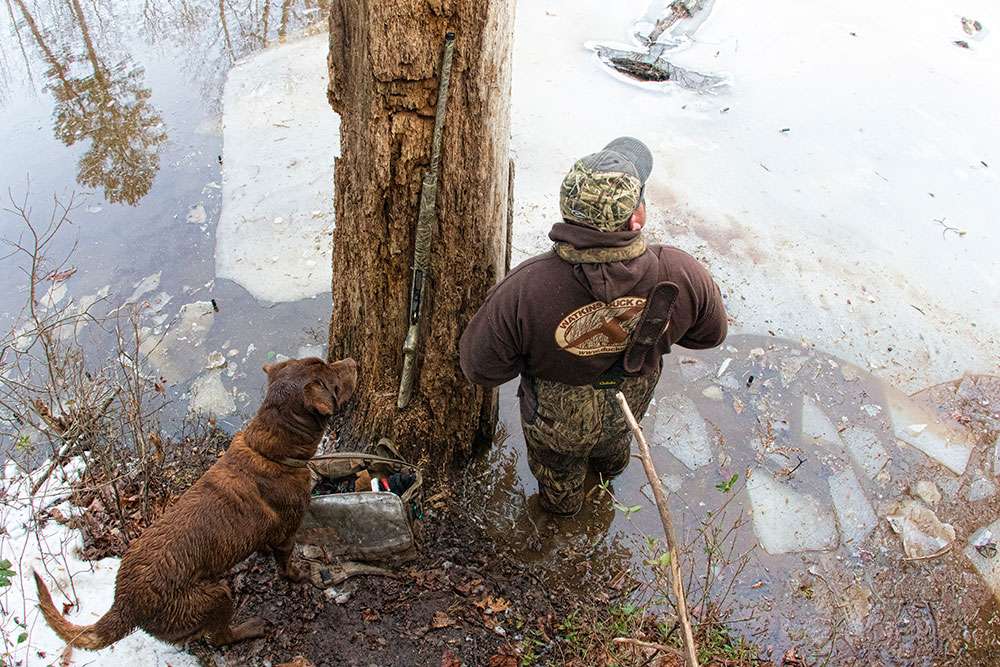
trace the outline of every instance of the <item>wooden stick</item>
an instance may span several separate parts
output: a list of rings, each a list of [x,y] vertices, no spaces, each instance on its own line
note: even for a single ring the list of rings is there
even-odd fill
[[[664,531],[670,556],[671,583],[677,603],[677,608],[682,630],[682,636],[685,652],[685,657],[688,667],[698,667],[697,653],[687,609],[680,568],[678,552],[670,512],[662,486],[654,466],[649,448],[642,431],[622,392],[617,392],[616,397],[622,408],[626,420],[638,443],[641,460],[657,506]]]

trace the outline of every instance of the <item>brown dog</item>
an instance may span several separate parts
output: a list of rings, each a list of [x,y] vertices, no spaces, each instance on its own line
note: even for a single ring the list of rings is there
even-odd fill
[[[314,357],[264,366],[269,382],[262,406],[243,432],[237,433],[224,455],[126,550],[117,575],[114,601],[111,609],[92,626],[73,625],[58,612],[42,579],[35,573],[41,610],[47,622],[63,640],[76,647],[97,650],[118,641],[139,627],[165,642],[180,643],[204,637],[217,646],[264,635],[265,621],[256,617],[235,627],[229,626],[234,610],[232,591],[221,577],[255,551],[271,551],[282,575],[297,582],[303,578],[290,562],[294,538],[310,498],[311,480],[306,463],[315,453],[329,417],[351,398],[356,384],[357,364],[350,358],[329,365]]]

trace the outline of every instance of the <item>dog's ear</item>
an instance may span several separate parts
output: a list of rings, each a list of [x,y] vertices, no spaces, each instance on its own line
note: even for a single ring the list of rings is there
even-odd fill
[[[310,409],[324,416],[329,416],[333,414],[335,407],[335,399],[320,381],[312,381],[305,386],[304,391],[304,403]]]
[[[274,369],[275,365],[273,364],[264,364],[262,367],[263,372],[265,372],[265,374],[270,375],[271,373]]]

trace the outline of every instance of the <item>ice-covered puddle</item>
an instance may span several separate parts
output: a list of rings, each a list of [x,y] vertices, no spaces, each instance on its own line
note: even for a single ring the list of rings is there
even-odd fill
[[[760,644],[803,646],[815,655],[851,656],[867,650],[865,638],[878,638],[880,651],[911,650],[926,656],[938,655],[948,637],[961,638],[971,612],[993,605],[993,592],[1000,597],[1000,559],[993,544],[1000,507],[995,480],[1000,429],[1000,380],[989,376],[968,376],[907,396],[846,361],[792,341],[770,337],[732,336],[721,349],[696,353],[677,348],[666,357],[662,380],[643,422],[661,479],[696,571],[705,564],[698,537],[708,523],[733,527],[733,553],[751,550],[750,566],[737,574],[725,560],[714,563],[720,584],[729,585],[748,630]],[[535,483],[527,469],[514,395],[504,392],[502,417],[512,436],[486,458],[497,474],[486,492],[497,515],[497,538],[521,546],[527,558],[552,561],[553,573],[565,568],[567,554],[587,555],[590,565],[619,562],[624,551],[632,550],[632,565],[641,573],[640,536],[661,534],[642,468],[636,460],[612,486],[619,503],[643,508],[626,518],[596,489],[581,514],[571,520],[553,521],[534,510]],[[931,607],[940,635],[932,646],[928,635],[886,637],[883,620],[924,602]]]

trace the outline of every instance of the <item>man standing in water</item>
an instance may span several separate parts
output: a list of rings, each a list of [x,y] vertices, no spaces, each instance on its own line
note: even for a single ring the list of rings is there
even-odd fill
[[[720,292],[707,270],[689,254],[667,245],[647,245],[641,233],[646,221],[644,187],[653,167],[649,148],[634,138],[622,137],[576,162],[561,184],[560,205],[563,222],[554,224],[548,236],[555,244],[552,250],[523,262],[493,289],[460,338],[460,365],[471,382],[493,388],[521,374],[518,394],[530,468],[538,482],[541,507],[550,513],[572,515],[581,509],[588,466],[606,479],[619,475],[628,464],[632,437],[614,395],[622,390],[636,415],[644,414],[660,375],[663,357],[673,344],[697,350],[721,345],[727,333],[727,316]]]

